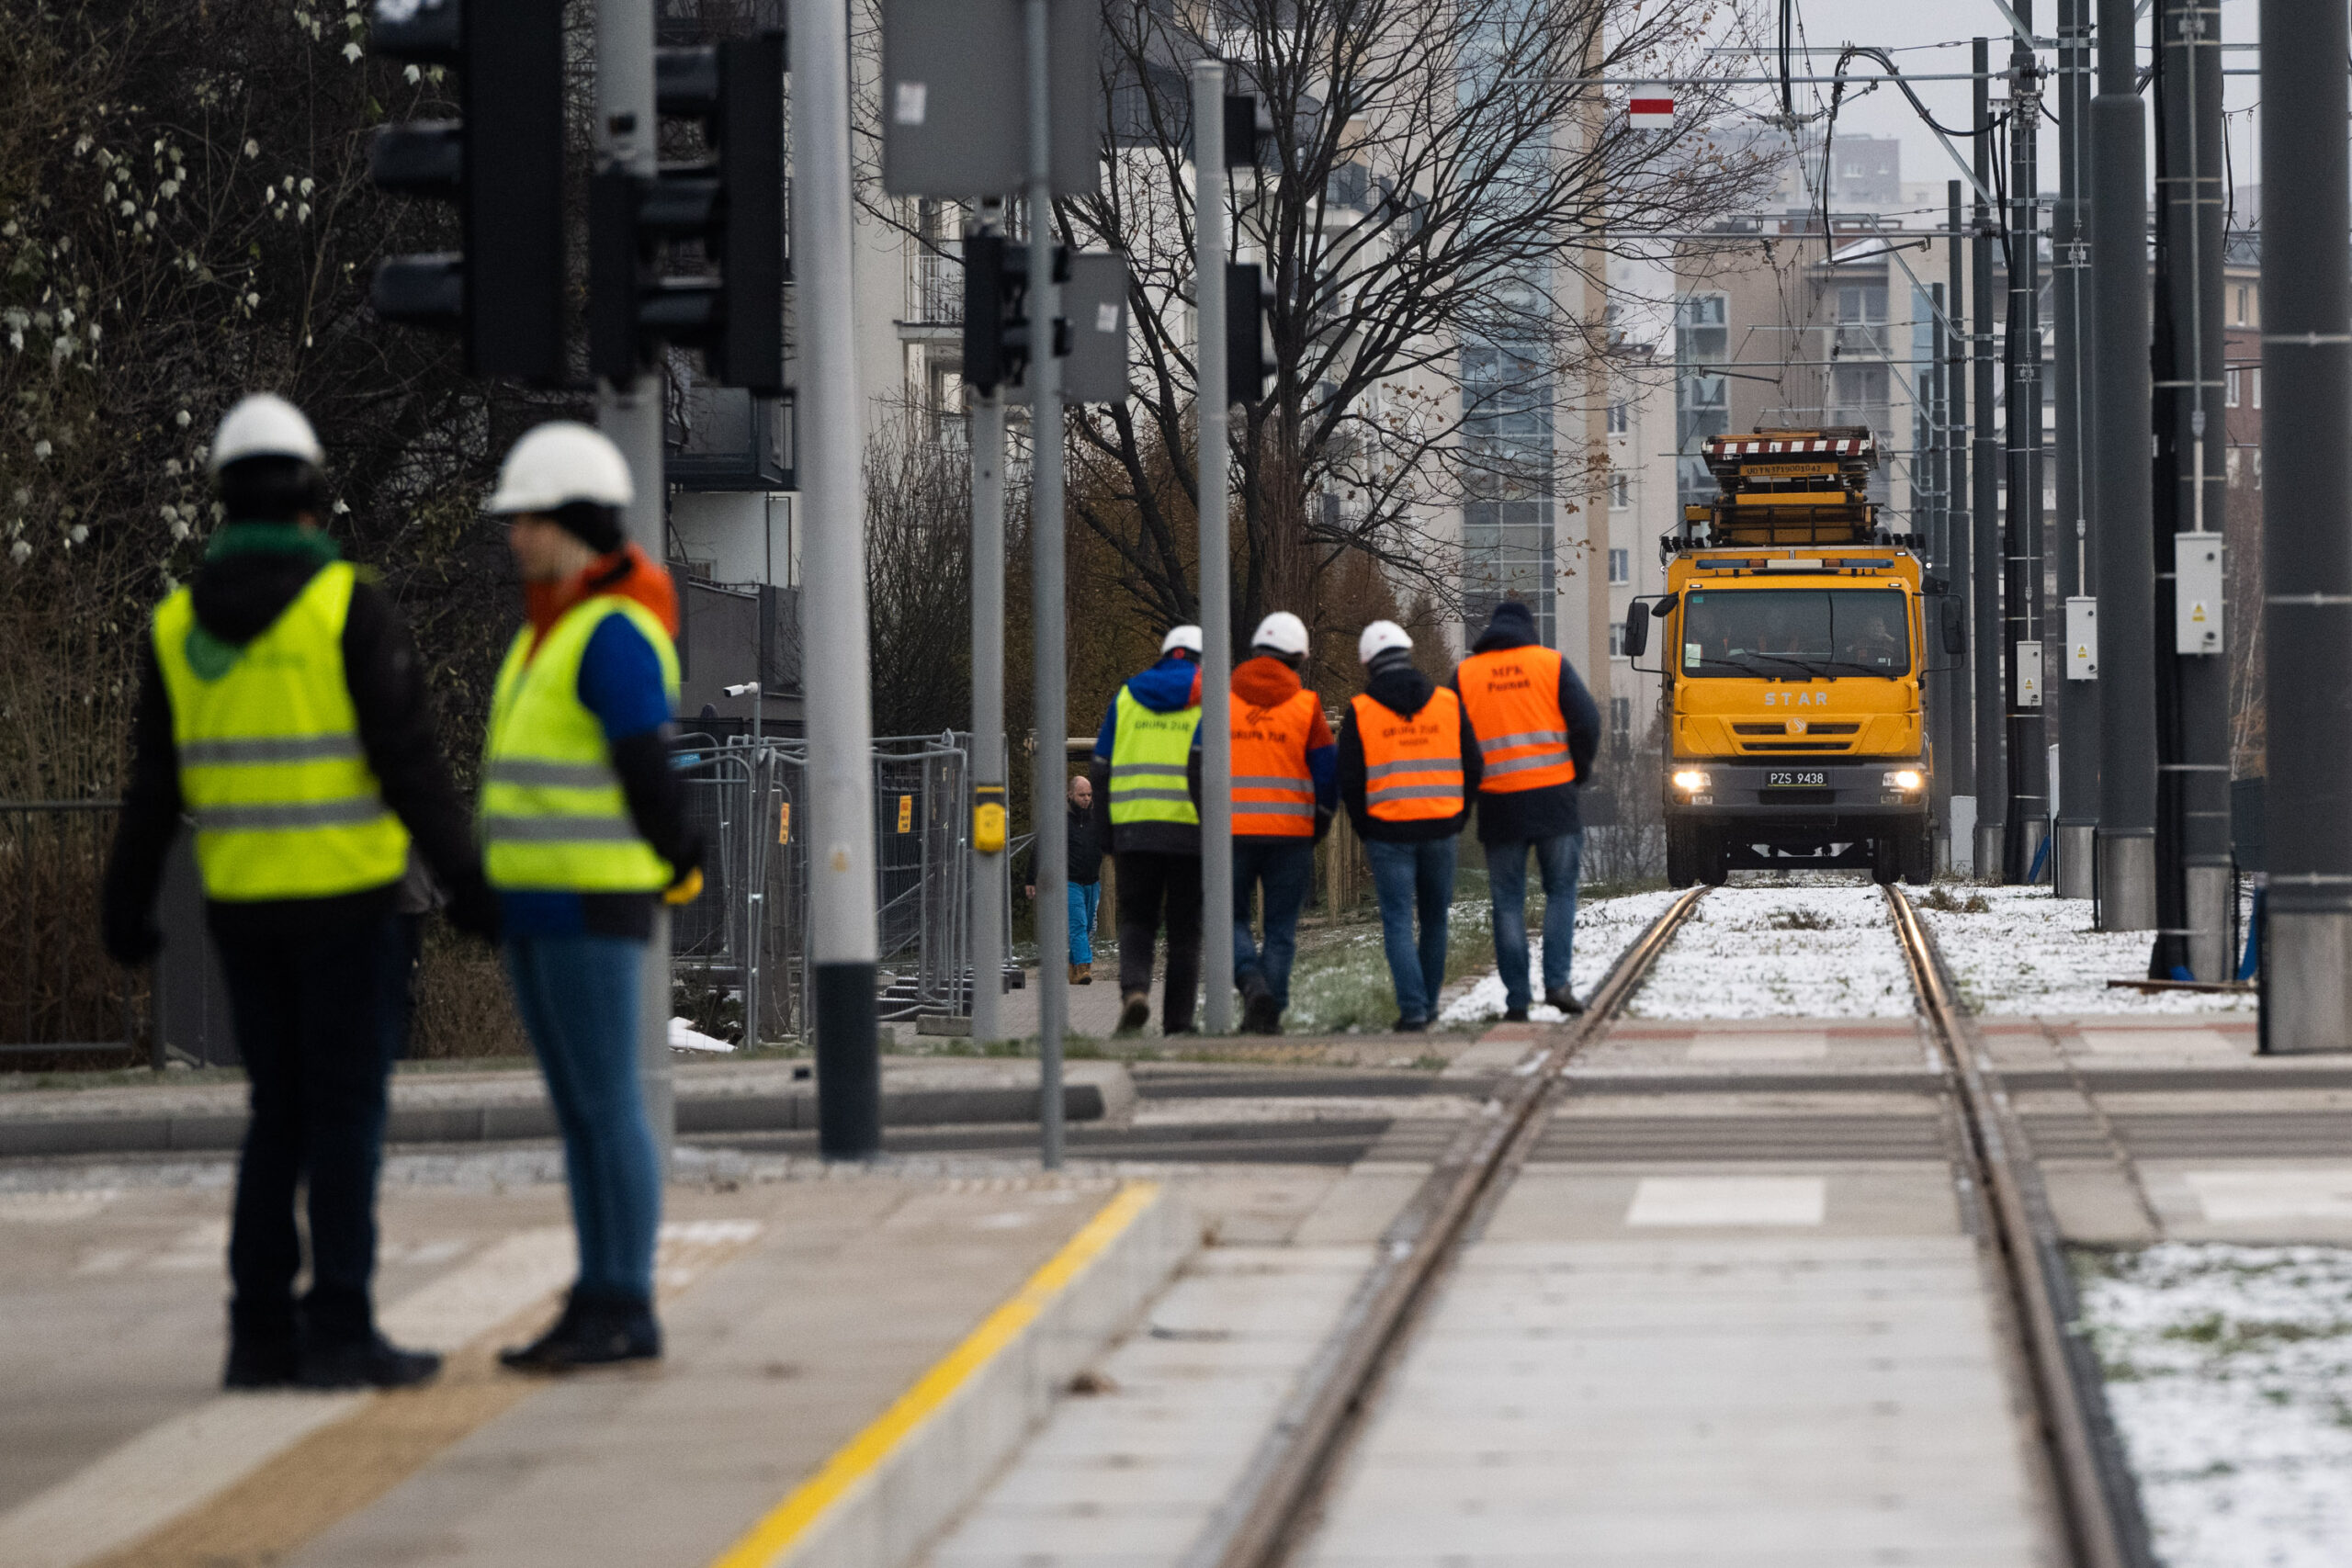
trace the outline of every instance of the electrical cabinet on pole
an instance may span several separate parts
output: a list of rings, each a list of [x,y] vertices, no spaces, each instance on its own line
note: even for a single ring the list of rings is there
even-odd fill
[[[2263,947],[2263,1049],[2276,1053],[2340,1051],[2352,1037],[2352,729],[2342,710],[2352,679],[2352,453],[2344,437],[2352,414],[2352,261],[2347,258],[2346,18],[2343,6],[2262,0],[2261,86],[2266,117],[2259,171],[2273,191],[2296,193],[2267,213],[2260,321],[2267,392],[2264,434],[2264,576],[2268,653],[2267,798],[2268,885]]]
[[[2052,885],[2061,897],[2094,898],[2098,795],[2098,693],[2094,578],[2089,570],[2089,475],[2093,467],[2088,370],[2097,359],[2086,289],[2089,251],[2086,205],[2081,197],[2089,118],[2089,0],[2059,0],[2060,185],[2053,222],[2053,299],[2056,402],[2057,582],[2064,615],[2045,619],[2045,669],[2056,705],[2060,761]]]
[[[2153,512],[2149,441],[2151,392],[2144,107],[2136,90],[2135,0],[2098,0],[2098,90],[2090,106],[2092,175],[2091,290],[2096,340],[2092,508],[2100,643],[2109,651],[2099,664],[2098,920],[2102,931],[2145,931],[2157,925],[2154,558],[2147,522]]]
[[[2031,877],[2047,828],[2047,758],[2044,741],[2041,615],[2041,337],[2039,310],[2038,143],[2041,74],[2038,60],[2022,39],[2015,39],[2010,61],[2009,134],[2012,180],[2007,262],[2007,523],[2003,652],[2007,659],[2007,805],[2002,881],[2014,886]],[[2030,0],[2017,0],[2014,10],[2028,31],[2032,24]]]
[[[1969,366],[1961,181],[1953,180],[1947,185],[1947,314],[1942,329],[1943,379],[1947,391],[1945,440],[1949,590],[1965,607],[1973,598],[1973,548],[1969,457]],[[1975,765],[1974,704],[1975,682],[1972,654],[1954,659],[1946,681],[1950,690],[1948,737],[1949,755],[1938,767],[1951,779],[1947,864],[1973,869],[1979,791]]]
[[[1973,294],[1974,308],[1972,341],[1974,413],[1973,468],[1973,599],[1975,664],[1976,876],[1995,880],[2004,876],[2008,797],[2006,725],[2008,653],[2004,642],[2002,615],[2005,545],[1998,510],[2001,457],[1996,416],[1993,352],[1996,321],[1993,261],[1996,215],[1980,196],[1973,209]],[[1983,128],[1973,141],[1975,187],[1988,189],[1992,182],[1988,42],[1981,38],[1973,40],[1974,127]]]
[[[2158,158],[2161,308],[2156,434],[2159,468],[2168,481],[2156,499],[2157,620],[2161,703],[2158,853],[2171,899],[2151,960],[2151,976],[2168,977],[2180,969],[2205,982],[2226,979],[2232,971],[2233,875],[2229,838],[2228,652],[2222,622],[2222,533],[2226,502],[2223,403],[2222,89],[2219,7],[2211,0],[2165,0],[2158,6],[2156,110],[2162,130]]]

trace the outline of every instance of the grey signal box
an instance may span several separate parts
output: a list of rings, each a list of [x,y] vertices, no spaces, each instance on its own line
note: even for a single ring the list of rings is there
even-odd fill
[[[889,194],[945,198],[1010,195],[1023,189],[1028,178],[1027,77],[1023,0],[886,0],[883,9],[883,184]],[[1099,0],[1049,0],[1049,49],[1052,190],[1061,196],[1099,194],[1103,118]]]
[[[1063,398],[1071,402],[1120,402],[1129,396],[1127,353],[1129,332],[1126,257],[1118,252],[1081,253],[1071,256],[1069,276],[1062,289],[1061,307],[1069,333],[1069,353],[1062,362]]]
[[[2186,655],[2220,655],[2225,651],[2223,634],[2223,538],[2219,533],[2185,532],[2176,535],[2176,653]]]

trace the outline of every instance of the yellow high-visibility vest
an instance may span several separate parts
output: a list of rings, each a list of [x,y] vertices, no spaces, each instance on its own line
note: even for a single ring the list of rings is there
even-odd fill
[[[399,880],[405,869],[410,834],[386,805],[361,746],[342,645],[356,574],[350,563],[334,560],[322,568],[262,634],[241,647],[221,643],[198,626],[188,587],[169,594],[153,614],[152,636],[171,712],[183,802],[196,821],[196,855],[208,897],[225,902],[328,897],[372,889]]]
[[[500,889],[591,892],[650,892],[667,887],[675,877],[673,869],[639,833],[627,804],[600,720],[577,696],[580,669],[591,637],[608,615],[625,615],[658,652],[669,701],[674,706],[680,681],[672,638],[653,613],[633,600],[603,594],[573,606],[548,630],[533,655],[530,626],[520,629],[496,681],[485,764],[481,812],[486,876]]]
[[[1115,720],[1109,784],[1109,818],[1114,826],[1147,822],[1167,822],[1196,826],[1200,818],[1188,787],[1188,763],[1202,709],[1196,705],[1165,713],[1152,711],[1122,684],[1115,699]]]

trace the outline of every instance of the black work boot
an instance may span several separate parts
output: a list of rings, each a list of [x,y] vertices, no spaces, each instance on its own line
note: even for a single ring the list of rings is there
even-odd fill
[[[1545,998],[1547,1004],[1567,1016],[1576,1016],[1585,1012],[1585,1004],[1576,997],[1570,987],[1564,986],[1547,991]]]
[[[1242,1026],[1245,1032],[1265,1035],[1280,1034],[1281,1009],[1270,987],[1261,975],[1253,973],[1243,977],[1239,986],[1244,1003]]]
[[[371,1333],[368,1338],[355,1341],[305,1342],[300,1348],[298,1380],[302,1386],[316,1389],[375,1388],[390,1389],[414,1386],[430,1381],[439,1371],[443,1359],[437,1352],[402,1349],[391,1344],[379,1333]]]
[[[289,1333],[282,1335],[232,1334],[222,1374],[222,1387],[229,1390],[254,1390],[282,1387],[296,1383],[300,1368],[297,1338]]]
[[[550,1372],[587,1367],[660,1359],[662,1353],[662,1333],[649,1301],[642,1298],[593,1294],[575,1290],[555,1325],[530,1345],[501,1352],[501,1362],[516,1371]]]

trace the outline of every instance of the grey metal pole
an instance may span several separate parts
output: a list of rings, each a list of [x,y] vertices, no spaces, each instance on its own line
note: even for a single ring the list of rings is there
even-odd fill
[[[650,177],[657,171],[653,0],[597,0],[595,160]],[[623,519],[628,538],[654,560],[666,560],[662,396],[659,378],[639,375],[626,385],[604,382],[596,389],[597,423],[628,462],[635,496]],[[638,1032],[639,1092],[666,1170],[674,1139],[675,1119],[668,1021],[673,1010],[668,908],[657,903],[653,926],[640,963]]]
[[[2088,478],[2091,463],[2089,393],[2084,372],[2094,358],[2083,293],[2088,250],[2086,205],[2080,197],[2089,103],[2088,0],[2061,0],[2059,19],[2061,123],[2060,186],[2053,227],[2058,531],[2053,543],[2061,604],[2090,594]],[[2057,792],[2054,889],[2061,897],[2094,898],[2098,795],[2098,686],[2095,680],[2077,679],[2068,656],[2068,631],[2062,615],[2045,619],[2045,673],[2056,701],[2061,763]]]
[[[1232,647],[1228,524],[1225,256],[1224,63],[1205,58],[1193,62],[1196,248],[1197,481],[1203,671],[1201,840],[1203,856],[1204,1028],[1213,1036],[1233,1032],[1234,947],[1229,929],[1234,906],[1230,821],[1230,684]]]
[[[2168,168],[2163,186],[2176,380],[2172,403],[2177,527],[2189,534],[2219,536],[2226,504],[2224,423],[2222,399],[2222,311],[2220,13],[2215,0],[2166,0],[2158,10]],[[2228,822],[2229,705],[2227,642],[2219,640],[2211,653],[2177,652],[2174,658],[2177,750],[2161,766],[2172,777],[2179,837],[2183,955],[2195,978],[2211,982],[2228,977],[2233,892]],[[2159,540],[2159,574],[2173,567],[2172,540]]]
[[[1991,207],[1980,197],[1973,206],[1973,286],[1974,318],[1972,342],[1974,390],[1973,518],[1976,807],[1975,875],[1982,881],[2003,877],[2007,804],[2007,734],[2004,719],[2007,651],[2004,649],[2002,610],[2005,546],[1998,511],[1999,441],[1996,429],[1993,351],[1996,321]],[[1973,40],[1975,126],[1987,126],[1990,119],[1988,41],[1982,38]],[[1990,130],[1974,138],[1973,170],[1979,186],[1991,187]]]
[[[2352,1037],[2352,718],[2345,709],[2352,681],[2352,457],[2344,436],[2352,410],[2352,274],[2344,240],[2347,226],[2346,17],[2343,6],[2300,0],[2264,0],[2260,9],[2265,126],[2260,170],[2274,190],[2298,193],[2267,215],[2261,309],[2264,373],[2268,383],[2264,434],[2265,591],[2271,678],[2267,682],[2268,885],[2264,994],[2265,1050],[2280,1054],[2342,1049]]]
[[[1930,348],[1928,360],[1918,374],[1919,414],[1914,423],[1920,453],[1914,470],[1924,476],[1924,489],[1916,503],[1928,543],[1928,569],[1949,584],[1951,574],[1951,456],[1949,446],[1949,384],[1939,348]],[[1958,721],[1951,674],[1939,672],[1926,679],[1930,757],[1930,804],[1935,866],[1939,869],[1950,864],[1952,737]],[[1938,344],[1943,341],[1950,306],[1944,283],[1935,282],[1919,288],[1915,281],[1915,298],[1923,291],[1929,304],[1928,324]],[[1920,663],[1923,669],[1939,664],[1932,616],[1924,619]]]
[[[1962,181],[1948,181],[1947,295],[1949,301],[1944,345],[1947,411],[1949,580],[1962,606],[1973,604],[1974,551],[1969,473],[1969,366],[1966,334],[1967,312],[1962,221]],[[1975,762],[1974,706],[1975,685],[1972,654],[1962,655],[1948,676],[1951,694],[1950,728],[1951,795],[1954,802],[1951,850],[1953,865],[1966,860],[1973,870],[1974,829],[1979,793]]]
[[[1055,321],[1060,317],[1060,289],[1054,274],[1048,0],[1024,0],[1029,132],[1029,315],[1033,347],[1027,372],[1033,391],[1032,543],[1033,694],[1036,741],[1032,780],[1037,897],[1035,917],[1039,959],[1041,1164],[1049,1170],[1063,1162],[1063,1039],[1068,1018],[1067,839],[1060,830],[1068,738],[1064,563],[1064,433],[1059,360],[1052,352]]]
[[[806,646],[822,652],[823,678],[808,682],[805,707],[808,749],[812,958],[820,1150],[829,1159],[865,1158],[880,1150],[880,1084],[876,980],[878,955],[862,446],[863,407],[857,385],[853,308],[850,58],[846,12],[837,0],[792,0],[793,244],[800,357],[800,480],[808,525],[802,535]]]
[[[975,813],[992,806],[1001,815],[1008,805],[1004,728],[1005,526],[1004,509],[1005,407],[1001,388],[975,395],[972,416],[972,790]],[[1002,996],[1009,882],[1008,856],[1002,849],[982,851],[976,840],[970,888],[971,1038],[978,1043],[1003,1038]],[[998,233],[1001,208],[991,200],[980,207],[980,232]]]
[[[2096,361],[2093,513],[2101,656],[2098,879],[2098,925],[2106,931],[2145,931],[2156,926],[2156,718],[2154,559],[2152,550],[2151,389],[2144,107],[2136,90],[2135,0],[2098,0],[2098,93],[2090,105],[2093,164],[2091,273]]]
[[[2025,660],[2041,653],[2042,573],[2041,536],[2041,407],[2038,200],[2039,66],[2031,51],[2020,40],[2012,45],[2010,116],[2011,177],[2006,344],[2008,376],[2007,420],[2007,525],[2004,653],[2008,660],[2007,772],[2009,793],[2003,882],[2014,885],[2027,881],[2047,829],[2047,766],[2041,704],[2045,682],[2028,680]],[[2014,9],[2029,32],[2032,24],[2030,0],[2018,0]]]

